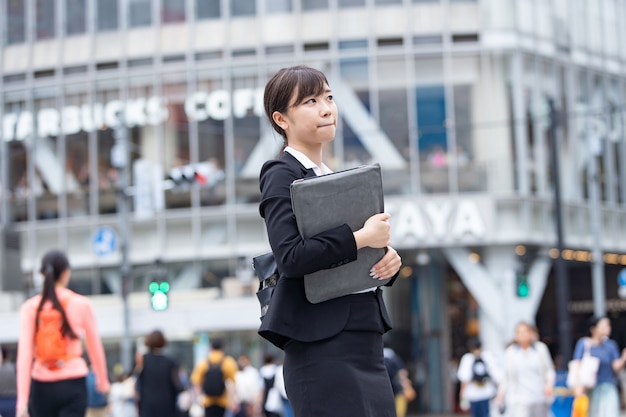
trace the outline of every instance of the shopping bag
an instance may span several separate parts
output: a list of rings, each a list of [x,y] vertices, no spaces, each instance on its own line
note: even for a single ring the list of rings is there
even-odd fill
[[[597,379],[597,374],[600,362],[598,358],[591,356],[590,349],[590,341],[585,339],[584,344],[585,349],[582,358],[578,360],[573,360],[569,362],[568,366],[567,387],[574,389],[579,386],[586,388],[592,388],[596,385]]]
[[[588,413],[589,399],[587,395],[580,395],[574,399],[572,406],[572,413],[571,417],[587,417]]]

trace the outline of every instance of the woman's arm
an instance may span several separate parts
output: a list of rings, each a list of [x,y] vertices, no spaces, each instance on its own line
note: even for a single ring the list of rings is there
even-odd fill
[[[299,234],[295,217],[291,206],[290,185],[294,180],[302,177],[302,171],[291,167],[288,163],[279,160],[268,163],[263,167],[260,178],[261,193],[260,214],[265,220],[268,236],[279,270],[288,277],[301,277],[319,270],[331,268],[333,265],[342,264],[356,260],[357,256],[357,246],[353,232],[348,225],[341,225],[318,234],[310,238],[304,239]]]
[[[619,351],[616,343],[613,343],[615,357],[616,356],[618,357],[612,361],[612,367],[614,372],[617,373],[623,369],[626,364],[626,349],[622,349],[621,356],[619,355]]]
[[[35,306],[31,303],[26,302],[21,308],[20,313],[20,331],[18,343],[17,364],[17,394],[16,413],[17,417],[24,417],[28,416],[27,406],[30,392],[31,374],[33,363],[33,346],[35,319]]]
[[[104,351],[103,345],[98,332],[94,311],[90,301],[85,298],[81,314],[83,319],[85,334],[85,340],[88,353],[96,378],[97,385],[96,388],[100,393],[107,393],[110,388],[110,384],[107,373],[106,358]]]

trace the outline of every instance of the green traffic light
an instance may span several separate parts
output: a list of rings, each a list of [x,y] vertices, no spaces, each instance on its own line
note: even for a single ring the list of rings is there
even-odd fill
[[[517,296],[521,298],[525,298],[529,296],[529,286],[528,282],[527,275],[518,275],[517,278]]]
[[[167,309],[168,307],[168,295],[161,291],[157,291],[152,295],[151,299],[151,303],[153,310],[158,311],[162,311]]]
[[[518,286],[518,293],[519,297],[525,298],[526,297],[529,295],[529,290],[528,285],[523,285],[525,284]]]
[[[168,293],[170,289],[170,284],[166,281],[158,282],[160,281],[156,280],[150,282],[148,288],[150,292],[151,296],[150,301],[152,309],[156,311],[162,311],[167,309],[169,305],[169,298]]]

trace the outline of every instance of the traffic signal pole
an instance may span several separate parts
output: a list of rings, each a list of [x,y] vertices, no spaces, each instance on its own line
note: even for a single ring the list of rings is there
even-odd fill
[[[556,245],[558,252],[555,263],[556,302],[558,322],[559,346],[559,351],[562,358],[562,364],[567,364],[571,357],[572,347],[572,340],[571,323],[568,308],[569,298],[569,284],[565,262],[562,256],[564,246],[563,241],[563,234],[562,217],[559,164],[556,133],[558,125],[558,114],[555,108],[553,99],[548,98],[550,122],[548,133],[550,149],[550,153],[554,198],[554,219],[556,227]]]

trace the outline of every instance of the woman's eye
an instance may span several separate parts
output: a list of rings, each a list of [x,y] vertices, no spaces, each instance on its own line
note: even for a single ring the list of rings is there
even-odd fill
[[[311,98],[307,100],[306,103],[315,103],[316,101],[316,99],[315,98]]]
[[[328,98],[329,101],[333,101],[334,98],[333,95],[329,95]]]

